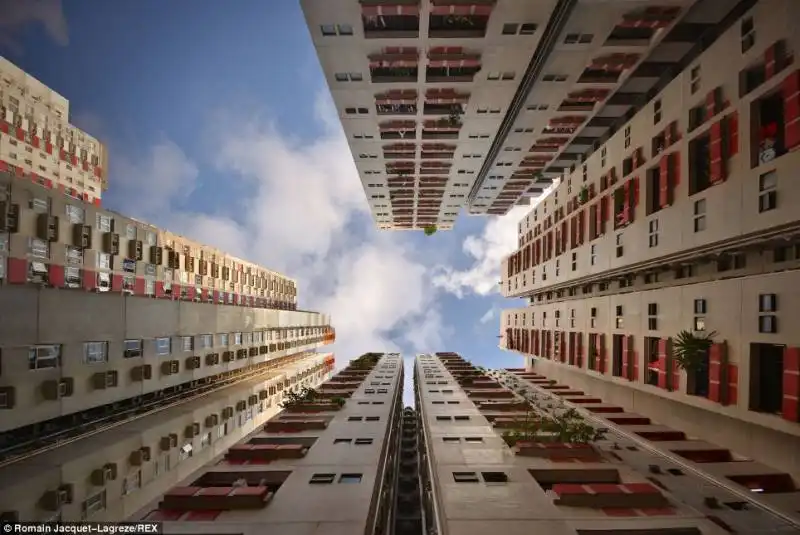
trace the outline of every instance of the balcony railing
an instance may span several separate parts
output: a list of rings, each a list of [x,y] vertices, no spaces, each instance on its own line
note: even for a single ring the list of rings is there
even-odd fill
[[[376,111],[378,115],[415,115],[417,112],[417,106],[415,102],[414,104],[376,104]]]
[[[446,67],[429,67],[426,70],[426,81],[431,83],[444,82],[464,83],[473,81],[474,77],[480,70],[480,66]]]
[[[414,67],[370,67],[371,82],[375,83],[393,83],[416,82],[418,78],[418,69],[415,65]]]
[[[436,38],[456,38],[485,37],[489,19],[495,0],[472,0],[465,2],[458,0],[434,0],[429,21],[429,37]]]
[[[419,36],[419,0],[383,0],[379,1],[366,0],[362,2],[362,19],[364,34],[366,39],[385,38],[415,38]]]

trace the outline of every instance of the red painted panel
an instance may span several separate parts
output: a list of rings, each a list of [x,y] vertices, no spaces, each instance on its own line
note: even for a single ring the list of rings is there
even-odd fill
[[[97,286],[97,277],[95,271],[83,269],[82,274],[83,288],[90,291],[95,289]]]
[[[32,146],[35,148],[39,148],[40,146],[40,138],[34,135],[33,137],[32,135]]]
[[[790,150],[800,146],[800,70],[796,70],[788,75],[781,85],[781,90],[784,101],[784,118],[785,122],[784,131],[784,141],[786,148]]]
[[[121,292],[123,288],[123,279],[122,275],[112,274],[111,277],[111,290],[114,291]]]
[[[11,284],[22,284],[27,282],[28,267],[28,263],[26,259],[8,258],[7,269],[7,282]]]
[[[25,173],[24,174],[24,170],[21,166],[17,166],[15,169],[15,173],[17,177],[24,177]]]
[[[722,142],[722,126],[721,121],[717,121],[710,127],[710,183],[715,184],[725,181],[725,168],[723,159]]]
[[[173,283],[171,293],[171,297],[173,300],[177,300],[182,299],[181,295],[182,289],[183,288],[181,285]]]
[[[233,294],[233,304],[235,305],[239,305],[240,303],[240,298],[239,294]],[[518,264],[516,261],[515,264]]]
[[[48,268],[48,276],[50,284],[55,287],[60,288],[65,286],[65,272],[64,267],[55,264],[51,264]]]
[[[78,159],[76,155],[71,155],[70,158],[71,164],[75,166],[77,166],[78,162]]]
[[[99,207],[101,204],[101,199],[99,198],[94,198],[92,202],[93,205]]]
[[[629,378],[629,370],[630,364],[629,359],[628,336],[623,335],[622,340],[622,354],[621,377],[625,378]]]
[[[9,168],[8,164],[5,161],[1,160],[0,161],[0,172],[7,172]]]
[[[207,301],[209,290],[206,288],[201,288],[201,293],[200,295],[203,302]]]
[[[51,154],[53,153],[53,147],[52,143],[48,142],[46,142],[45,145],[45,149],[46,153]]]
[[[217,290],[213,290],[213,297],[214,303],[217,303],[219,299],[220,292]]]
[[[133,290],[135,295],[145,295],[145,281],[142,277],[137,277],[134,281],[134,286]]]
[[[783,360],[783,380],[782,417],[786,420],[793,422],[800,422],[800,348],[794,347],[788,347],[784,349]]]
[[[669,171],[669,167],[670,155],[663,155],[659,163],[659,207],[664,208],[672,204]]]
[[[7,134],[9,133],[9,124],[4,121],[5,120],[0,120],[0,132]]]
[[[67,160],[67,154],[65,150],[61,149],[60,148],[59,154],[59,158],[62,160]]]
[[[680,184],[681,180],[681,156],[679,150],[671,154],[671,163],[673,175],[672,174],[673,183],[672,181],[673,190],[673,194],[676,187]]]
[[[766,49],[764,56],[765,76],[765,80],[769,80],[774,76],[776,71],[775,51],[775,43]]]
[[[17,140],[22,141],[26,140],[25,139],[25,134],[24,130],[20,127],[16,127],[16,136]]]
[[[164,282],[162,281],[156,281],[155,284],[155,297],[158,298],[163,298],[165,295],[164,286]]]

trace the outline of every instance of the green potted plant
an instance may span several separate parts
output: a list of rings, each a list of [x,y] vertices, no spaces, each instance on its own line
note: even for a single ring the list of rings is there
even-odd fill
[[[672,357],[676,365],[683,370],[691,372],[695,371],[704,366],[706,356],[709,350],[714,343],[714,338],[717,334],[715,330],[709,333],[697,333],[686,330],[679,332],[672,342]]]
[[[426,236],[430,236],[436,233],[438,229],[436,225],[431,225],[424,227],[424,233]]]
[[[342,407],[346,404],[346,399],[342,397],[332,397],[331,402],[341,408]]]

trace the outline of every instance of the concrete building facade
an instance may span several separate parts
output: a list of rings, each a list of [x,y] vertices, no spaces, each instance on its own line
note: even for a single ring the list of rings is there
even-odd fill
[[[525,355],[527,365],[538,372],[703,439],[725,445],[738,454],[774,465],[797,478],[800,474],[800,340],[790,325],[800,306],[796,287],[800,254],[797,200],[800,191],[790,179],[800,164],[800,74],[796,58],[800,43],[794,2],[763,0],[733,11],[716,40],[705,43],[678,72],[578,166],[563,175],[558,186],[519,223],[519,248],[502,263],[500,286],[505,297],[526,299],[527,304],[502,312],[500,346]],[[698,364],[682,369],[676,356],[686,338],[708,340],[709,348],[700,352]]]
[[[800,526],[800,516],[794,511],[800,491],[772,492],[768,511],[755,504],[744,486],[740,491],[732,481],[720,484],[698,469],[688,466],[662,450],[653,432],[651,441],[633,439],[618,430],[612,419],[626,414],[602,412],[603,405],[584,393],[524,369],[488,371],[474,366],[454,352],[418,356],[415,365],[415,390],[421,439],[425,446],[429,488],[427,508],[430,518],[427,533],[473,534],[499,531],[511,535],[534,533],[574,535],[670,535],[742,533],[796,533]],[[606,433],[599,441],[584,443],[565,443],[545,438],[515,438],[509,431],[564,414],[567,409],[577,407],[589,425]],[[739,474],[775,473],[760,464],[727,462],[729,473],[738,469]],[[691,440],[682,446],[687,455],[712,451],[712,445]],[[707,466],[713,473],[723,471],[719,465],[702,465],[703,459],[697,454],[695,467]],[[584,411],[583,404],[597,412]],[[667,444],[677,450],[676,442]]]
[[[8,172],[17,177],[69,196],[75,200],[99,206],[103,192],[108,188],[108,151],[102,143],[87,133],[69,123],[69,101],[4,58],[0,57],[0,172]]]
[[[176,401],[157,412],[130,419],[93,435],[71,441],[53,449],[28,458],[0,461],[0,516],[4,521],[50,522],[93,521],[120,521],[133,515],[152,500],[217,458],[233,445],[255,432],[280,411],[279,404],[287,391],[305,386],[315,387],[332,375],[334,364],[332,355],[296,351],[291,356],[272,358],[256,376],[243,379],[205,395]]]
[[[514,205],[525,205],[539,196],[559,177],[578,168],[653,92],[657,92],[699,46],[715,37],[727,20],[756,1],[706,0],[623,1],[561,0],[531,2],[520,0],[304,0],[301,5],[378,228],[387,229],[451,228],[461,208],[472,214],[506,214]]]

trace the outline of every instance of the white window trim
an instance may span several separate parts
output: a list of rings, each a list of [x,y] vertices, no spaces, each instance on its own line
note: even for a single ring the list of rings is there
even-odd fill
[[[84,343],[84,364],[96,364],[108,362],[108,342],[98,342],[88,342]]]

